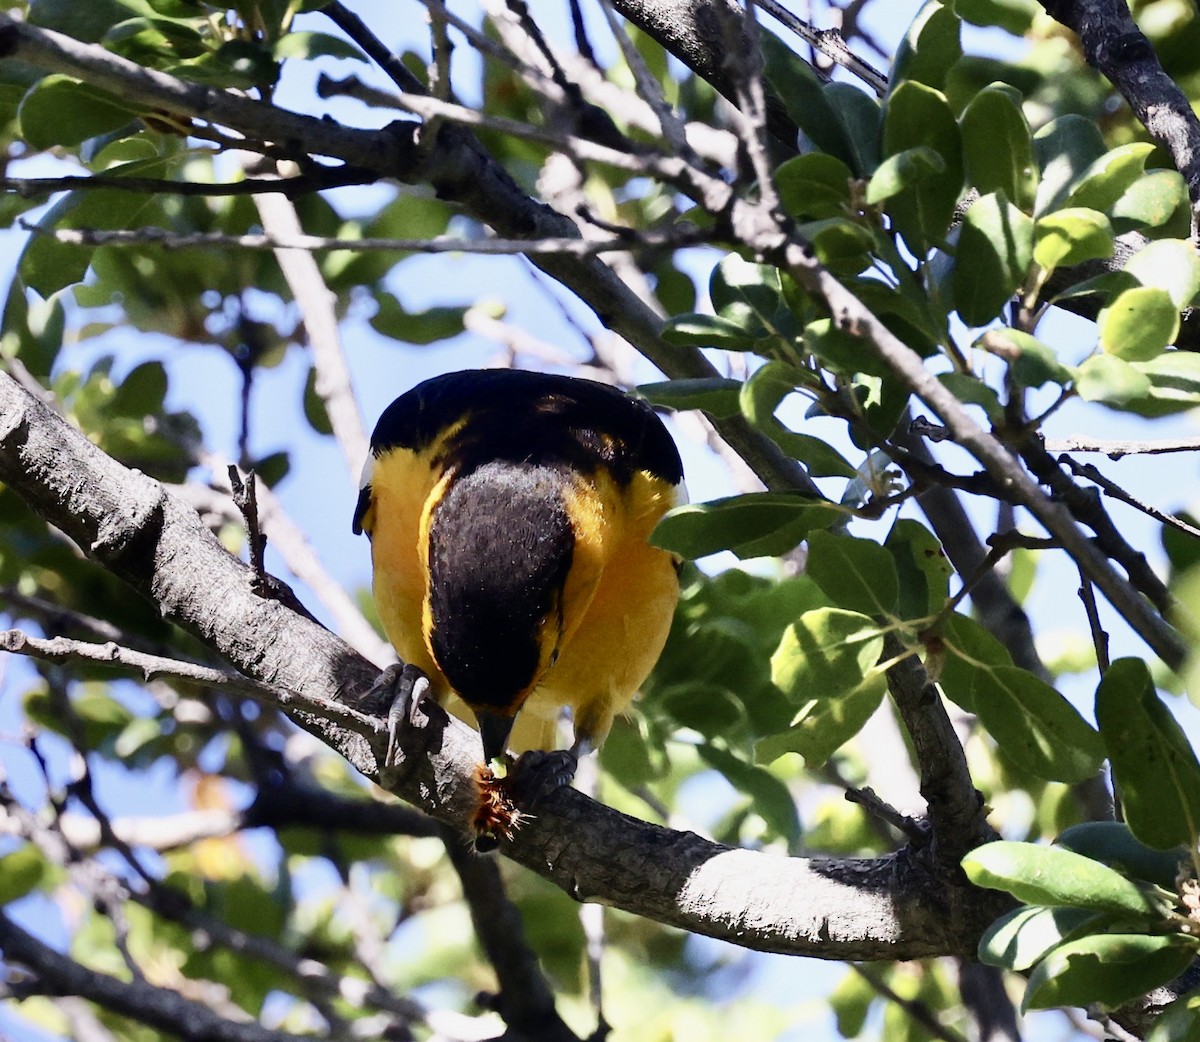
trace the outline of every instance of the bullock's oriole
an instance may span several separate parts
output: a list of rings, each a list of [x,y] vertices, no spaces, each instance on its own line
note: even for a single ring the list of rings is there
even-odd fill
[[[651,530],[682,490],[682,464],[675,444],[651,406],[610,386],[576,378],[510,370],[454,372],[426,381],[398,398],[384,411],[373,433],[353,526],[371,537],[374,597],[387,635],[408,668],[402,695],[411,700],[426,689],[441,702],[456,696],[474,711],[489,764],[511,744],[518,749],[552,749],[557,718],[564,706],[572,709],[575,737],[572,749],[540,757],[551,786],[571,780],[579,756],[601,744],[652,668],[664,644],[678,595],[677,559],[647,542]]]

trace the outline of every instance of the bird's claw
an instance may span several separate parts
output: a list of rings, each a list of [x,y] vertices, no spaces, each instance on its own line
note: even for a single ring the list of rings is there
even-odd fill
[[[387,721],[388,743],[384,766],[391,767],[398,763],[399,739],[404,727],[419,727],[420,707],[430,688],[429,679],[419,667],[406,663],[389,665],[380,675],[368,694],[388,703]]]
[[[510,791],[520,806],[534,806],[540,800],[551,793],[570,784],[578,769],[578,754],[572,749],[554,750],[528,750],[521,755],[511,769],[508,784]]]

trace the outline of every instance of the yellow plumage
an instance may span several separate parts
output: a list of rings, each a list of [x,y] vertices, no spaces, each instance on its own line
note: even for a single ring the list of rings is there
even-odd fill
[[[498,370],[450,374],[421,385],[393,403],[376,428],[355,524],[371,536],[375,600],[387,634],[401,658],[427,674],[433,694],[453,711],[460,699],[482,723],[488,718],[507,736],[508,721],[520,714],[508,742],[515,750],[553,748],[562,707],[572,709],[577,750],[598,746],[646,678],[663,648],[678,595],[677,561],[646,541],[659,519],[676,501],[683,470],[666,429],[647,406],[603,385],[562,377]]]

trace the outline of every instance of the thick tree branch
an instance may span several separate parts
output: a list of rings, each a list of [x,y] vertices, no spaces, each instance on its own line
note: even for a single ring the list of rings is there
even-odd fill
[[[114,94],[126,104],[234,128],[250,137],[293,146],[307,153],[336,158],[373,171],[391,172],[404,166],[405,139],[391,134],[345,127],[335,122],[288,111],[240,95],[193,84],[132,62],[97,46],[85,44],[63,34],[25,24],[7,14],[0,14],[0,58],[18,58],[36,67],[70,74]]]
[[[441,830],[447,853],[458,875],[477,937],[495,971],[500,989],[494,1005],[516,1037],[535,1042],[580,1042],[559,1015],[555,1006],[554,995],[540,967],[537,955],[527,942],[522,915],[506,894],[498,866],[494,859],[479,857],[462,834],[446,825]]]
[[[1200,122],[1181,88],[1167,75],[1148,40],[1135,23],[1126,0],[1042,0],[1042,5],[1051,16],[1070,28],[1079,36],[1088,63],[1104,75],[1118,89],[1153,140],[1164,148],[1187,183],[1194,211],[1200,210]]]
[[[316,154],[336,157],[404,180],[429,182],[443,198],[455,202],[504,237],[517,239],[580,238],[573,220],[534,200],[463,129],[442,126],[438,135],[421,134],[419,124],[398,123],[383,131],[352,130],[324,120],[288,113],[237,95],[190,85],[57,33],[29,27],[7,15],[0,15],[0,56],[13,56],[50,70],[70,73],[135,102],[182,116],[228,123],[250,137],[289,141]],[[599,259],[553,256],[534,258],[539,267],[571,289],[593,309],[603,324],[629,341],[669,377],[714,377],[718,373],[699,351],[667,343],[661,336],[663,321]],[[718,430],[770,488],[816,490],[802,468],[739,416],[718,421]],[[592,145],[601,160],[622,158],[621,154]]]
[[[124,981],[86,967],[42,943],[0,911],[0,949],[7,963],[25,965],[37,978],[36,994],[81,996],[135,1021],[157,1028],[169,1036],[193,1042],[304,1042],[304,1037],[267,1029],[257,1023],[235,1022],[220,1015],[204,1003],[185,998],[176,991],[152,985],[143,980]]]
[[[545,799],[504,852],[581,900],[599,901],[685,929],[757,949],[841,959],[911,958],[973,951],[982,925],[996,914],[995,896],[971,889],[972,899],[947,902],[946,879],[932,866],[905,852],[882,859],[801,859],[731,848],[630,818],[568,789]],[[118,464],[4,374],[0,373],[0,478],[97,561],[158,605],[165,617],[191,631],[249,675],[271,685],[314,697],[339,699],[361,709],[360,695],[374,679],[375,670],[326,630],[251,592],[249,570],[220,546],[195,513],[151,479]],[[292,709],[292,718],[346,757],[362,774],[439,819],[464,830],[476,806],[475,769],[481,755],[478,734],[431,706],[424,727],[411,730],[399,768],[380,773],[387,742],[382,719],[369,734]],[[969,920],[956,917],[955,909],[973,904]]]

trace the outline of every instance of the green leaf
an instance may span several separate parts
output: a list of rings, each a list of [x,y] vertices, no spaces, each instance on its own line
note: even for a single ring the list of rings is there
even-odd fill
[[[866,193],[866,200],[869,205],[876,205],[906,190],[914,187],[933,176],[945,172],[946,164],[938,152],[928,146],[917,146],[890,156],[882,162],[870,179]]]
[[[686,558],[697,558],[728,549],[743,558],[758,556],[776,556],[793,549],[811,530],[828,527],[841,517],[842,513],[836,506],[823,500],[790,493],[752,493],[677,508],[669,512],[658,524],[651,536],[652,544],[678,553]]]
[[[1065,907],[1023,906],[1011,912],[992,923],[981,937],[978,950],[980,961],[992,965],[1020,971],[1030,968],[1052,949],[1091,924],[1104,921],[1108,915],[1086,909]]]
[[[751,799],[753,807],[773,832],[792,844],[800,838],[801,828],[795,800],[784,783],[762,767],[744,762],[726,750],[708,742],[697,746],[697,752],[702,760],[719,772],[737,789]]]
[[[1200,403],[1200,357],[1192,352],[1175,350],[1166,352],[1148,362],[1134,363],[1132,367],[1139,375],[1149,380],[1150,386],[1148,396],[1128,403],[1129,410],[1150,417],[1167,415],[1195,407]]]
[[[849,156],[848,162],[856,177],[865,178],[877,167],[879,160],[879,148],[882,113],[879,103],[873,95],[853,84],[835,81],[824,84],[821,93],[840,119]]]
[[[926,0],[909,26],[897,49],[889,77],[892,85],[914,80],[939,90],[943,87],[947,70],[963,55],[960,37],[960,22],[951,5],[944,4],[939,0]]]
[[[844,1039],[857,1039],[864,1028],[867,1017],[879,994],[861,974],[852,971],[846,973],[828,998],[835,1017],[835,1023],[839,1036]]]
[[[899,597],[899,582],[896,567],[891,555],[883,546],[871,540],[831,534],[824,532],[813,532],[809,539],[809,553],[805,571],[837,606],[864,614],[889,616],[895,613]]]
[[[892,556],[899,582],[899,617],[906,620],[924,619],[939,612],[945,605],[949,592],[949,581],[953,569],[937,537],[924,525],[914,519],[902,518],[896,520],[884,543],[884,547]]]
[[[139,365],[130,371],[117,387],[108,407],[113,413],[127,415],[140,419],[161,412],[168,387],[168,381],[164,364],[159,361],[149,361]]]
[[[1120,232],[1136,228],[1159,228],[1167,224],[1180,209],[1186,209],[1188,205],[1188,195],[1185,182],[1177,171],[1161,169],[1148,172],[1136,180],[1112,207],[1110,212],[1113,220]]]
[[[1150,921],[1156,920],[1160,913],[1154,902],[1138,886],[1107,866],[1069,850],[1013,841],[995,841],[976,848],[963,858],[962,865],[970,881],[978,886],[1006,891],[1025,904],[1044,906],[1063,906],[1122,914]]]
[[[1074,372],[1060,361],[1052,347],[1023,331],[1007,327],[988,330],[972,345],[981,348],[1003,359],[1009,364],[1012,375],[1023,387],[1039,388],[1049,381],[1064,387],[1075,378]]]
[[[765,433],[789,455],[802,462],[813,476],[854,477],[855,470],[836,449],[820,438],[792,431],[776,418],[775,411],[783,400],[794,391],[805,376],[787,363],[772,361],[759,368],[741,388],[740,399],[741,410],[754,427]]]
[[[972,692],[977,671],[1000,667],[1011,667],[1014,663],[1007,649],[977,621],[966,615],[954,612],[942,627],[944,654],[939,680],[944,692],[956,705],[969,712],[974,712]]]
[[[1033,139],[1019,101],[1007,85],[993,84],[974,95],[960,119],[965,164],[968,182],[982,194],[1001,192],[1022,211],[1032,213],[1038,184],[1038,170],[1034,158]]]
[[[802,224],[796,227],[796,232],[811,243],[820,262],[837,275],[850,276],[860,273],[871,263],[871,254],[875,244],[871,232],[860,224],[846,217],[838,217]]]
[[[794,217],[802,219],[821,219],[845,215],[850,203],[850,184],[853,174],[847,165],[832,155],[818,152],[812,152],[785,161],[774,174],[782,205]]]
[[[1125,821],[1092,821],[1075,825],[1067,829],[1055,840],[1056,844],[1116,868],[1127,876],[1156,884],[1169,891],[1176,887],[1181,863],[1187,861],[1187,851],[1181,847],[1164,851],[1147,846],[1137,839]]]
[[[981,723],[996,740],[1002,753],[1020,768],[1040,778],[1071,783],[1083,781],[1098,772],[1104,753],[1103,743],[1096,732],[1058,691],[1029,671],[1013,666],[997,666],[975,671],[970,696],[974,709]]]
[[[1178,336],[1180,325],[1180,315],[1167,290],[1143,286],[1123,291],[1110,306],[1101,312],[1098,323],[1100,348],[1108,354],[1128,362],[1148,361],[1160,355]]]
[[[739,415],[740,409],[739,398],[743,386],[741,380],[713,377],[709,378],[679,379],[639,385],[636,389],[638,394],[654,405],[680,411],[699,409],[718,419]]]
[[[746,729],[746,709],[741,699],[726,686],[704,679],[669,685],[655,697],[656,708],[668,715],[677,725],[693,729],[708,738],[727,736],[731,733],[742,732]]]
[[[1149,377],[1125,361],[1110,355],[1099,354],[1088,357],[1076,370],[1075,390],[1084,401],[1097,402],[1119,408],[1147,397],[1152,389]]]
[[[1060,266],[1075,266],[1092,259],[1102,259],[1111,256],[1114,248],[1112,228],[1107,217],[1098,211],[1081,208],[1067,208],[1054,211],[1041,217],[1036,221],[1034,231],[1034,260],[1048,272]]]
[[[1055,119],[1037,131],[1034,136],[1034,153],[1041,171],[1041,178],[1036,197],[1035,214],[1040,215],[1056,209],[1063,205],[1071,187],[1096,159],[1106,154],[1108,150],[1095,122],[1080,115],[1068,114]]]
[[[48,228],[118,228],[130,226],[156,206],[154,201],[136,193],[101,189],[93,191],[77,191],[68,193],[52,205],[40,218],[38,226]],[[34,235],[28,241],[22,253],[18,269],[27,286],[47,297],[73,283],[82,281],[94,252],[91,248],[62,243],[48,236]]]
[[[774,266],[749,262],[735,253],[729,253],[717,264],[710,278],[709,291],[713,308],[717,315],[759,335],[771,333],[788,337],[794,325],[789,311],[784,303],[779,271]]]
[[[1167,291],[1176,310],[1182,311],[1191,305],[1200,289],[1200,257],[1192,244],[1183,239],[1161,239],[1149,243],[1135,254],[1124,266],[1124,270],[1138,279],[1143,286],[1158,288]]]
[[[832,155],[855,168],[855,150],[849,140],[840,114],[824,91],[822,81],[812,67],[777,37],[764,29],[759,34],[764,60],[764,75],[786,107],[788,114],[818,151]]]
[[[322,435],[333,435],[333,427],[325,401],[317,392],[316,387],[318,376],[316,366],[310,366],[307,374],[303,397],[303,411],[306,419],[313,430]]]
[[[956,249],[953,276],[954,298],[959,315],[967,325],[981,326],[998,316],[1004,306],[1024,283],[1032,261],[1033,220],[1009,202],[1003,193],[994,193],[981,197],[972,204],[965,217]]]
[[[98,43],[114,25],[134,15],[152,15],[155,9],[141,0],[92,0],[82,5],[76,0],[31,0],[29,7],[29,20],[31,24],[61,32],[86,43]]]
[[[748,330],[740,324],[718,316],[699,313],[689,313],[669,318],[664,325],[662,335],[668,343],[685,346],[701,346],[737,351],[750,350],[763,333],[759,328]]]
[[[755,759],[760,763],[770,763],[789,752],[802,755],[806,769],[814,769],[825,763],[844,743],[856,735],[879,707],[886,692],[886,678],[881,674],[874,674],[853,690],[831,697],[821,694],[813,695],[798,711],[790,728],[782,732],[760,738],[755,745]]]
[[[26,896],[42,884],[50,872],[50,866],[38,848],[33,843],[27,843],[16,850],[0,858],[0,908]]]
[[[1146,159],[1154,151],[1154,145],[1148,142],[1134,142],[1114,148],[1096,159],[1074,182],[1064,205],[1070,207],[1082,207],[1106,213],[1143,173]]]
[[[464,319],[467,309],[463,307],[437,306],[411,313],[405,309],[394,294],[381,290],[377,295],[378,310],[369,320],[371,327],[384,336],[402,343],[424,345],[457,336],[464,331]]]
[[[273,57],[278,60],[287,59],[308,59],[323,56],[360,61],[367,61],[361,51],[347,40],[325,33],[310,31],[294,31],[284,35],[277,40],[272,49]]]
[[[981,407],[990,422],[997,423],[1003,419],[1003,408],[996,390],[979,378],[967,373],[950,372],[937,375],[937,380],[963,403]]]
[[[1042,10],[1036,0],[955,0],[954,9],[961,19],[978,26],[998,26],[1018,37],[1023,36],[1029,31],[1034,19]]]
[[[963,186],[962,147],[958,125],[944,95],[922,84],[909,81],[901,84],[893,90],[887,101],[883,132],[884,154],[889,157],[922,146],[930,148],[940,156],[944,165],[943,171],[928,177],[891,199],[887,210],[895,226],[916,253],[922,254],[943,241],[954,215],[955,207]]]
[[[1115,786],[1122,802],[1128,827],[1141,842],[1163,851],[1180,845],[1193,849],[1200,835],[1200,765],[1183,730],[1158,696],[1146,664],[1139,659],[1125,658],[1113,662],[1103,676],[1096,693],[1095,712],[1112,767]]]
[[[837,608],[824,607],[804,612],[785,632],[771,659],[771,680],[796,705],[801,706],[814,698],[831,698],[852,692],[874,671],[883,649],[883,636],[877,623],[866,615]]]
[[[130,124],[138,110],[122,102],[115,96],[66,75],[54,74],[43,78],[27,91],[18,108],[19,133],[32,149],[43,150],[57,145],[75,146],[88,139],[109,133]]]
[[[1030,977],[1022,1004],[1022,1011],[1069,1006],[1087,1006],[1096,1002],[1114,1008],[1141,996],[1181,974],[1194,959],[1194,948],[1179,937],[1133,934],[1097,934],[1067,943],[1051,951],[1037,966]]]
[[[1110,271],[1084,280],[1066,288],[1051,298],[1050,303],[1093,295],[1098,297],[1106,303],[1110,303],[1124,290],[1139,285],[1138,280],[1124,271]]]

